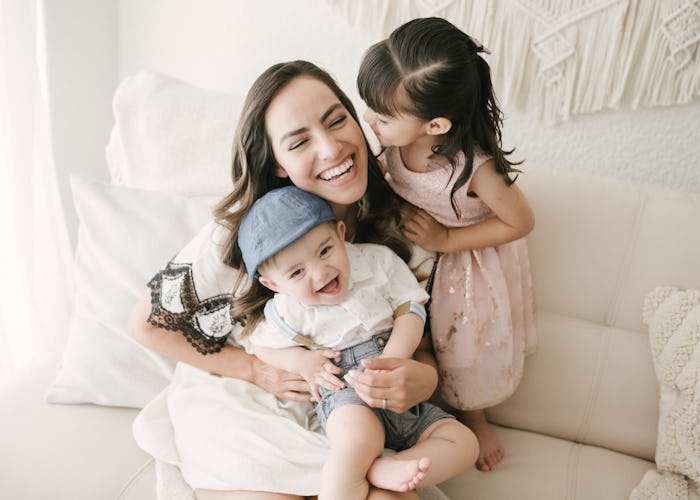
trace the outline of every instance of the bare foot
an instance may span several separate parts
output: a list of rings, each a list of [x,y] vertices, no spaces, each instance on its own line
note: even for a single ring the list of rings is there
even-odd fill
[[[431,459],[426,457],[415,460],[399,460],[391,456],[384,456],[376,459],[371,466],[367,473],[367,479],[370,484],[376,487],[393,491],[402,492],[416,489],[418,485],[425,477],[426,472],[432,464]]]
[[[479,445],[479,456],[476,463],[476,467],[482,471],[488,471],[493,470],[496,466],[505,456],[505,450],[500,440],[492,427],[487,421],[483,410],[475,410],[473,411],[460,411],[463,422],[473,431],[477,438]]]

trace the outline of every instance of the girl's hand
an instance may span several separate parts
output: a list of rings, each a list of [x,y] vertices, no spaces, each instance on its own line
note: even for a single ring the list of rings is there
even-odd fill
[[[437,221],[425,211],[411,205],[404,205],[401,210],[402,220],[402,231],[405,237],[414,243],[429,251],[444,252],[446,247],[449,236],[449,230]]]
[[[309,402],[314,400],[309,392],[309,385],[305,379],[301,376],[275,367],[262,361],[256,357],[252,356],[253,362],[253,377],[252,382],[264,390],[273,394],[280,399],[301,402]]]
[[[336,351],[328,349],[321,349],[310,351],[304,351],[303,362],[299,367],[299,371],[301,375],[309,384],[312,398],[319,403],[321,398],[317,388],[321,386],[329,390],[339,390],[345,388],[345,383],[336,376],[342,374],[343,370],[337,366],[330,360],[338,357],[340,353]]]
[[[386,409],[398,413],[402,413],[419,403],[430,398],[437,386],[438,378],[437,371],[433,366],[410,359],[396,358],[375,358],[363,360],[364,371],[352,370],[347,375],[348,380],[362,400],[374,408],[383,408],[386,399]]]

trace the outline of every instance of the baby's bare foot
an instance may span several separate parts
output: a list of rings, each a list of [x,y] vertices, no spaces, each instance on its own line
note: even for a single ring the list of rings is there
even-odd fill
[[[375,460],[368,471],[367,478],[370,484],[378,488],[394,491],[403,492],[416,489],[421,481],[425,478],[425,474],[432,463],[431,459],[426,457],[415,460],[403,460],[397,459],[393,456],[384,456]]]

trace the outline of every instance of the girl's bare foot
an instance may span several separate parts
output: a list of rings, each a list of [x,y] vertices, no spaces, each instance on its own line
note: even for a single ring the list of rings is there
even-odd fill
[[[378,488],[394,491],[403,492],[416,489],[420,482],[425,478],[425,474],[432,462],[430,458],[425,457],[415,460],[399,460],[391,456],[384,456],[376,459],[371,466],[367,473],[367,479],[370,484]]]
[[[486,418],[483,410],[475,410],[471,411],[461,411],[461,420],[473,431],[477,438],[479,445],[479,457],[476,463],[477,468],[482,471],[488,471],[493,470],[496,466],[505,456],[505,450],[500,440],[492,427],[488,422]]]

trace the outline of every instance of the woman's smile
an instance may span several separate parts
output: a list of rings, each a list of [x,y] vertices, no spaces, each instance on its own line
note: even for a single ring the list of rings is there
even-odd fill
[[[354,167],[354,159],[349,155],[341,164],[327,169],[320,173],[318,177],[323,180],[326,181],[340,182],[355,173]]]

